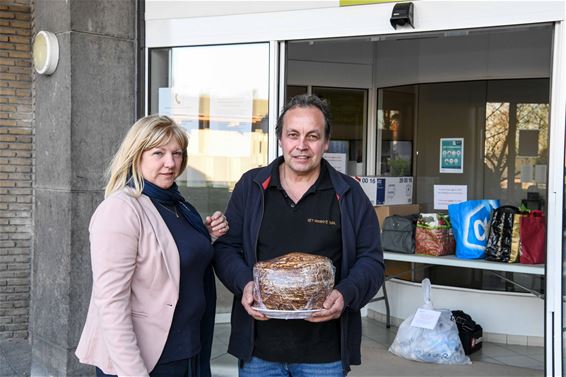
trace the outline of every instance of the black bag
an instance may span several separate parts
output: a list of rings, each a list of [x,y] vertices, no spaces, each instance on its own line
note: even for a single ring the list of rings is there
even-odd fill
[[[411,254],[415,252],[415,239],[416,221],[418,217],[418,214],[414,214],[406,216],[392,215],[385,218],[382,228],[381,240],[384,251],[407,253]]]
[[[482,341],[483,331],[482,327],[475,322],[468,314],[460,310],[451,311],[457,325],[461,342],[466,355],[468,355],[482,348]]]
[[[492,261],[504,262],[508,263],[510,259],[511,255],[512,238],[513,230],[514,215],[519,213],[519,208],[512,206],[501,206],[493,211],[490,221],[487,244],[486,247],[486,259]]]

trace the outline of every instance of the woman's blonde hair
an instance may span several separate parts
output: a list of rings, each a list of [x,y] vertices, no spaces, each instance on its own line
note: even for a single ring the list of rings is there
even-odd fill
[[[158,146],[166,144],[173,138],[179,145],[183,152],[183,156],[180,173],[185,170],[187,163],[187,155],[188,137],[185,131],[170,118],[166,116],[153,115],[149,115],[138,120],[129,130],[112,160],[109,166],[107,173],[109,177],[105,190],[105,197],[125,187],[130,181],[133,186],[134,196],[140,196],[143,189],[143,182],[144,178],[141,173],[140,168],[141,157],[143,152]]]

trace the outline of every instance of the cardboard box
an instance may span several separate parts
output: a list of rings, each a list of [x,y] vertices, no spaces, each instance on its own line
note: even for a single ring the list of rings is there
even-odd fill
[[[400,216],[408,215],[420,212],[420,204],[408,204],[406,205],[386,205],[374,206],[378,219],[380,226],[382,225],[385,218],[392,215],[402,215]]]
[[[385,205],[408,204],[412,204],[413,188],[413,177],[386,177],[364,176],[355,176],[354,178],[358,181],[373,205]]]

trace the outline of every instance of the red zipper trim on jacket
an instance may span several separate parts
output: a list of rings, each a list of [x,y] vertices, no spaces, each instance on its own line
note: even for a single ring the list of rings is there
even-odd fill
[[[271,176],[270,176],[261,184],[264,190],[268,190],[267,189],[269,185],[271,180]]]

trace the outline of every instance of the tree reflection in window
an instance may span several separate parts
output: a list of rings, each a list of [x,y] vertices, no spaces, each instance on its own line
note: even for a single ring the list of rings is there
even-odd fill
[[[522,199],[526,197],[526,191],[546,191],[546,168],[548,161],[548,127],[549,105],[537,103],[487,102],[486,110],[484,156],[485,172],[484,182],[488,183],[485,188],[485,197],[502,198],[507,198],[509,204],[518,205]]]

